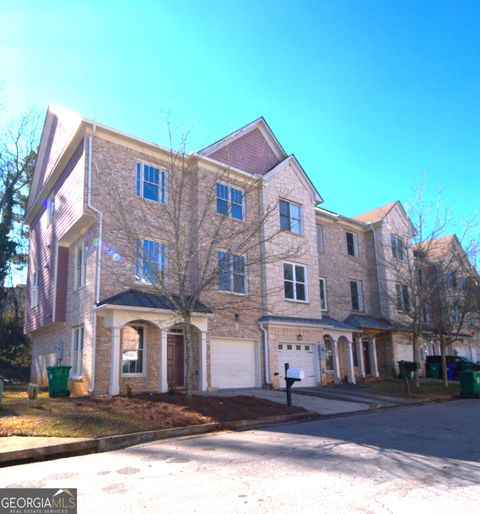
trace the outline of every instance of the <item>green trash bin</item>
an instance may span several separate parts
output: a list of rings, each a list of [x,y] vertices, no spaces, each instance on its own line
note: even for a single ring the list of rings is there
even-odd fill
[[[47,367],[48,383],[48,387],[49,397],[53,398],[58,397],[70,397],[70,392],[68,389],[68,379],[71,366],[62,366],[58,365],[56,366],[51,366]]]
[[[430,362],[428,365],[428,376],[432,378],[437,378],[437,379],[441,378],[441,364],[436,362]]]
[[[471,397],[480,398],[480,371],[464,371],[460,373],[461,395],[463,397]]]

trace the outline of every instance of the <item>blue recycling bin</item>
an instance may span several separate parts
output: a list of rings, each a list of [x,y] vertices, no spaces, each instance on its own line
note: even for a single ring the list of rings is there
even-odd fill
[[[456,375],[457,370],[457,366],[456,365],[452,363],[447,365],[447,376],[448,380],[454,380]]]

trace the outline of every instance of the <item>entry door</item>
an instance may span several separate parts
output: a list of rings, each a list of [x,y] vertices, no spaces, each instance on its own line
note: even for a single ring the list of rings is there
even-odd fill
[[[367,375],[371,375],[370,356],[369,347],[369,343],[367,339],[363,339],[362,341],[363,357],[364,355],[365,372]]]
[[[184,339],[182,334],[167,334],[167,381],[169,385],[171,384],[177,386],[184,386]]]

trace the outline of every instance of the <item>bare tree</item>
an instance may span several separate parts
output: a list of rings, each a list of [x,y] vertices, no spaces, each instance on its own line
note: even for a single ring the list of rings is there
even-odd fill
[[[129,271],[111,268],[119,285],[132,286],[132,268],[138,281],[149,290],[166,298],[175,316],[181,320],[185,342],[185,392],[187,399],[191,399],[193,386],[193,362],[192,317],[200,301],[214,311],[232,311],[264,308],[264,290],[249,295],[248,277],[261,277],[261,267],[269,262],[292,258],[302,252],[301,243],[277,244],[277,237],[280,230],[278,223],[278,199],[274,202],[268,201],[263,176],[236,172],[230,166],[204,162],[196,154],[188,155],[185,150],[187,138],[182,138],[178,149],[167,152],[157,167],[147,170],[153,175],[146,195],[157,201],[151,202],[142,200],[135,204],[134,213],[123,191],[121,182],[113,176],[115,172],[104,167],[99,171],[109,190],[109,209],[105,216],[105,232],[115,232],[117,241],[121,241],[123,255],[128,256],[131,266]],[[219,294],[219,290],[227,291],[233,294]],[[150,244],[142,244],[146,240],[155,240]],[[269,244],[268,256],[264,248]],[[146,162],[153,159],[145,155]]]

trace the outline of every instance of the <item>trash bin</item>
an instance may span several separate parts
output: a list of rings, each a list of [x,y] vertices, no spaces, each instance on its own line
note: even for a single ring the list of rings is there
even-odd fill
[[[454,380],[456,375],[457,370],[457,366],[454,364],[448,364],[447,367],[447,376],[448,380]]]
[[[48,387],[49,397],[53,398],[58,397],[69,397],[70,393],[68,389],[68,382],[69,372],[72,366],[47,366],[48,383]]]
[[[440,363],[434,362],[430,362],[427,367],[428,371],[428,376],[431,378],[437,378],[437,379],[441,378],[441,367]]]
[[[480,397],[480,371],[464,371],[460,373],[461,395],[463,397]]]

